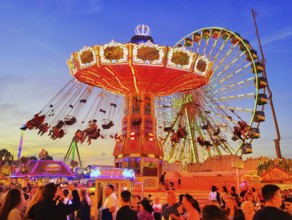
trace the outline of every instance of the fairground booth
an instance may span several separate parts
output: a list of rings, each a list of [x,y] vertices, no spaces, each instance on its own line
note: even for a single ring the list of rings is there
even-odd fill
[[[105,198],[105,191],[108,185],[110,184],[114,186],[114,191],[118,199],[118,207],[120,207],[121,203],[121,199],[120,195],[123,190],[132,190],[132,183],[135,179],[135,174],[134,170],[130,169],[122,168],[115,168],[99,167],[95,167],[95,168],[91,170],[90,177],[91,179],[95,179],[95,213],[95,217],[97,218],[99,210],[100,207],[104,204]]]
[[[62,182],[63,179],[71,179],[75,176],[74,175],[70,168],[66,163],[62,161],[44,160],[36,160],[34,161],[30,161],[25,165],[20,166],[17,171],[13,174],[12,173],[11,178],[16,178],[25,179],[25,180],[35,184],[44,183],[51,181],[54,179],[56,183],[57,182]]]

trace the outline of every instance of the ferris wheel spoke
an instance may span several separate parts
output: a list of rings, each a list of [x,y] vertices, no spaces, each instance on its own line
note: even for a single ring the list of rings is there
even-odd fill
[[[227,59],[230,55],[236,48],[237,44],[234,44],[226,53],[216,65],[213,70],[215,72],[222,66],[220,65],[224,65]],[[216,78],[219,76],[214,77]]]
[[[254,84],[254,77],[250,77],[252,78],[245,79],[241,81],[226,85],[222,86],[223,87],[216,89],[218,90],[214,90],[214,93],[218,93],[217,94],[223,91],[230,90],[228,89],[233,89],[233,88],[237,90],[248,87]],[[239,89],[238,88],[239,86]]]
[[[219,42],[217,38],[215,41],[214,39],[213,46],[212,44],[211,49],[207,56],[210,60],[210,58],[213,52],[216,47],[217,43]],[[219,37],[221,34],[222,30],[220,30]],[[212,32],[215,30],[213,28],[211,34],[212,36]]]
[[[251,98],[255,97],[255,94],[254,93],[251,93],[247,94],[243,94],[231,96],[216,98],[215,97],[214,101],[219,100],[223,101],[230,100],[242,100]]]
[[[215,72],[219,69],[221,69],[221,71],[217,72],[216,77],[214,77],[211,81],[211,83],[218,79],[222,74],[228,70],[238,61],[239,61],[242,56],[246,54],[242,52],[243,53],[241,53],[236,57],[234,59],[227,63],[225,62],[221,62],[221,61],[225,61],[224,57],[219,63],[214,69],[214,73]],[[239,64],[241,63],[237,64],[237,65],[241,65]],[[228,55],[230,54],[228,53],[227,53]],[[230,53],[232,52],[231,50]],[[224,64],[224,69],[223,67]]]

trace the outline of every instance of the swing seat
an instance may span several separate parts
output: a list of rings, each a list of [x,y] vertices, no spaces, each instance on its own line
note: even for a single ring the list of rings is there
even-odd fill
[[[220,131],[220,127],[219,126],[213,134],[215,136],[219,135]]]
[[[94,133],[89,135],[91,139],[96,139],[100,137],[100,129],[97,129],[97,132]]]
[[[67,115],[64,120],[64,123],[67,125],[72,125],[76,123],[77,121],[77,119],[73,116]]]
[[[110,106],[112,106],[116,108],[118,106],[114,103],[110,103]]]
[[[57,137],[59,138],[63,138],[65,134],[65,132],[62,128],[59,132]]]
[[[170,132],[172,128],[173,127],[164,127],[164,132]]]
[[[103,113],[106,113],[106,111],[102,109],[98,110]]]
[[[177,133],[179,139],[182,138],[186,138],[187,134],[186,130],[182,129],[179,129]]]
[[[105,129],[110,129],[113,125],[114,127],[114,124],[112,120],[104,119],[102,124],[102,128]]]
[[[64,121],[60,120],[60,122],[59,120],[56,126],[57,128],[61,129],[64,125],[65,124]]]
[[[207,124],[205,125],[204,126],[203,124],[202,129],[206,130],[209,129],[209,125]]]

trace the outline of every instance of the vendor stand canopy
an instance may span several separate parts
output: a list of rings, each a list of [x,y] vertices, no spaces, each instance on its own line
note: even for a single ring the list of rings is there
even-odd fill
[[[62,161],[42,160],[39,160],[35,161],[30,161],[25,165],[19,167],[15,174],[10,175],[12,178],[33,177],[47,177],[52,178],[65,177],[63,178],[73,177],[74,175],[70,168],[66,163]]]

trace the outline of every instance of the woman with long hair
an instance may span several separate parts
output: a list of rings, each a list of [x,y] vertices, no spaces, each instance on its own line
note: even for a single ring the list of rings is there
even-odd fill
[[[244,220],[252,220],[255,213],[255,211],[254,204],[250,201],[244,201],[241,206],[243,213]]]
[[[22,220],[23,213],[22,212],[24,208],[25,204],[25,202],[23,194],[19,189],[11,189],[7,194],[5,197],[5,198],[0,210],[0,219],[3,220]]]
[[[242,219],[242,215],[243,215],[242,211],[239,209],[238,208],[236,201],[233,197],[229,196],[226,196],[225,199],[226,205],[225,210],[224,208],[226,214],[228,218],[228,220],[237,220]]]
[[[24,215],[24,219],[27,220],[28,218],[28,213],[32,206],[38,203],[43,200],[44,196],[43,198],[43,194],[42,192],[44,187],[42,186],[38,187],[38,188],[32,198],[27,207]]]
[[[187,194],[186,193],[183,197],[182,202],[182,206],[179,206],[177,209],[179,213],[180,217],[181,220],[200,220],[200,216],[198,208],[198,204],[193,202],[195,201],[191,195]],[[184,213],[183,207],[186,211]]]
[[[150,205],[150,201],[146,199],[144,199],[139,203],[141,204],[140,209],[140,211],[139,211],[137,216],[138,220],[154,220],[154,218],[152,214],[153,210],[152,206]]]

